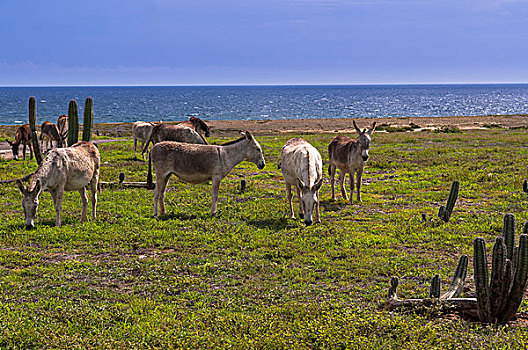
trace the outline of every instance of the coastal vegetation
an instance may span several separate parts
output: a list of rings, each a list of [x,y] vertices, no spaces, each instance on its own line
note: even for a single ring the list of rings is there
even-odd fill
[[[99,196],[97,220],[80,223],[79,193],[64,193],[61,228],[55,227],[53,203],[50,194],[42,194],[34,231],[25,231],[20,192],[13,183],[0,186],[0,348],[173,348],[372,348],[522,348],[527,346],[528,303],[523,299],[516,320],[505,325],[486,325],[431,307],[401,312],[388,310],[386,303],[391,276],[400,277],[399,298],[428,298],[431,276],[438,274],[442,289],[446,291],[461,255],[469,255],[468,274],[462,296],[475,296],[473,240],[482,236],[490,252],[494,238],[502,233],[504,213],[515,214],[517,233],[527,219],[528,196],[523,190],[523,181],[527,178],[528,140],[524,129],[489,128],[484,130],[461,130],[454,132],[379,132],[373,133],[369,159],[363,175],[362,202],[350,205],[339,196],[332,202],[327,174],[320,192],[322,222],[308,227],[299,219],[289,220],[284,181],[277,165],[283,144],[292,137],[303,137],[320,151],[327,171],[327,145],[337,133],[276,133],[256,134],[268,165],[261,171],[251,162],[240,163],[221,183],[217,216],[210,216],[211,184],[189,185],[172,177],[165,195],[167,214],[153,218],[153,192],[141,188],[107,187]],[[146,181],[147,163],[133,160],[133,140],[128,134],[117,141],[97,144],[101,155],[100,181],[114,182],[123,171],[128,181]],[[23,161],[0,160],[1,180],[20,178],[36,170],[36,161],[27,159]],[[439,207],[445,204],[454,180],[459,182],[458,198],[448,222],[438,219]],[[236,137],[220,137],[213,132],[209,143],[220,144]]]

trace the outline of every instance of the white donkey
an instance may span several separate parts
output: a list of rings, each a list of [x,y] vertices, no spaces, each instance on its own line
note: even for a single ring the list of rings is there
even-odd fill
[[[323,182],[322,173],[322,161],[321,156],[317,149],[303,139],[299,138],[292,138],[286,142],[281,152],[280,165],[286,183],[287,199],[289,204],[290,216],[293,220],[295,217],[292,202],[292,193],[291,188],[293,185],[296,189],[300,210],[300,217],[304,219],[304,223],[308,226],[312,224],[312,215],[315,209],[315,222],[320,222],[320,208],[318,194]]]
[[[149,161],[147,181],[147,188],[152,189],[152,163],[156,174],[156,185],[154,193],[154,216],[158,216],[158,202],[160,202],[160,213],[165,214],[164,196],[166,187],[171,174],[175,174],[181,181],[197,184],[212,180],[212,203],[211,214],[216,216],[219,186],[221,181],[236,165],[245,160],[255,163],[260,170],[264,168],[265,162],[260,145],[247,130],[241,138],[219,146],[215,145],[190,144],[171,141],[165,141],[157,143],[153,146],[149,155]]]
[[[137,159],[136,155],[137,141],[139,140],[141,143],[141,149],[143,149],[145,142],[150,139],[153,127],[159,123],[138,121],[133,124],[132,132],[134,143],[134,159]],[[142,152],[143,161],[145,158],[144,154],[148,149],[144,149]],[[161,119],[160,122],[161,124]]]
[[[371,136],[376,126],[376,122],[373,123],[370,129],[361,131],[353,120],[354,127],[359,137],[355,140],[348,137],[339,135],[334,138],[330,143],[328,147],[329,159],[329,171],[332,194],[332,199],[335,200],[335,193],[334,189],[336,168],[340,169],[339,182],[342,195],[346,201],[347,195],[344,186],[345,174],[350,173],[350,198],[349,203],[353,204],[354,180],[354,174],[357,174],[357,201],[361,203],[360,189],[364,167],[369,157],[369,149],[371,140]]]
[[[85,186],[90,185],[92,206],[92,219],[96,218],[97,191],[100,163],[100,157],[98,149],[90,142],[81,141],[68,148],[56,148],[51,150],[31,178],[30,184],[27,188],[17,179],[17,186],[23,195],[22,206],[24,210],[26,230],[33,229],[39,202],[39,197],[44,190],[49,191],[53,199],[56,213],[56,226],[61,227],[61,214],[63,195],[64,191],[78,190],[81,196],[82,208],[81,223],[86,220],[88,200]]]

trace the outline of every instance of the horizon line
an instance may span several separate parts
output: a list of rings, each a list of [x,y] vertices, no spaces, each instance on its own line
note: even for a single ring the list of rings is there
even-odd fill
[[[298,86],[409,86],[432,85],[526,85],[528,82],[441,82],[422,82],[418,83],[313,83],[261,84],[105,84],[69,85],[52,84],[46,85],[0,85],[0,88],[18,88],[29,87],[33,88],[50,87],[275,87]]]

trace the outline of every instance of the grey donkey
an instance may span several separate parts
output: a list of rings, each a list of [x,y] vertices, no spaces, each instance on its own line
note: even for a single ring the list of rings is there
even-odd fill
[[[51,150],[44,159],[30,180],[30,185],[26,188],[21,181],[17,179],[17,186],[23,195],[22,206],[24,210],[26,230],[33,229],[39,202],[39,197],[44,190],[48,191],[52,196],[56,213],[56,226],[60,227],[62,222],[61,217],[62,203],[64,191],[79,191],[82,202],[82,209],[81,222],[86,221],[88,200],[86,186],[89,185],[91,190],[92,210],[92,219],[96,218],[97,191],[100,165],[100,157],[99,152],[95,145],[90,142],[81,141],[68,148],[56,148]]]
[[[152,173],[152,165],[156,173],[156,184],[154,192],[154,216],[158,216],[158,201],[161,214],[165,214],[164,194],[171,174],[175,174],[181,181],[197,184],[212,180],[212,199],[211,214],[216,216],[218,193],[221,180],[238,164],[245,160],[255,163],[260,170],[264,168],[265,162],[260,145],[250,132],[246,131],[241,138],[222,145],[207,145],[183,143],[170,141],[160,142],[153,146],[150,152],[147,181],[147,186],[150,190],[153,184]]]

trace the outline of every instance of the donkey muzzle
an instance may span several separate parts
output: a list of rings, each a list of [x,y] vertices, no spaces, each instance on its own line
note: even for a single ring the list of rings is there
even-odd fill
[[[28,231],[33,229],[34,227],[34,225],[26,225],[25,227],[26,231],[27,229]]]
[[[265,163],[263,162],[261,163],[260,163],[257,165],[258,169],[262,170],[265,166]]]
[[[369,157],[368,155],[363,155],[362,157],[363,161],[367,161]]]
[[[310,226],[312,224],[312,220],[311,219],[308,219],[304,220],[304,222],[306,226]]]

